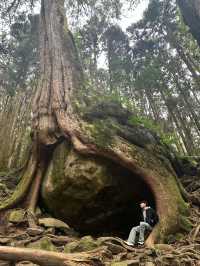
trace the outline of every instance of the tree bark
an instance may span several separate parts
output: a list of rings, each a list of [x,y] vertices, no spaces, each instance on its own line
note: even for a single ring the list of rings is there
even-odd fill
[[[179,7],[183,17],[184,21],[189,28],[193,36],[197,41],[197,42],[200,47],[200,0],[177,0],[177,3]]]

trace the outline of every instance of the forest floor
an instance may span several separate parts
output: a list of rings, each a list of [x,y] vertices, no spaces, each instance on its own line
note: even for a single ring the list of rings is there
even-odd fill
[[[146,266],[165,265],[177,266],[182,265],[191,266],[196,265],[200,265],[200,210],[198,206],[191,205],[190,212],[190,218],[193,228],[187,235],[180,234],[179,240],[172,236],[168,244],[158,244],[152,249],[144,247],[127,247],[120,238],[110,236],[95,238],[91,236],[80,236],[72,229],[65,224],[58,220],[53,220],[50,216],[48,220],[41,217],[38,228],[29,228],[26,216],[22,209],[12,211],[9,217],[9,222],[6,231],[0,226],[0,259],[4,258],[5,248],[8,248],[8,258],[11,258],[11,261],[0,261],[0,266],[45,265],[49,266],[53,265],[86,266],[90,265],[121,266],[131,266],[142,265]],[[200,182],[199,177],[194,177],[185,176],[181,180],[187,191],[191,193],[198,193],[200,190]],[[0,185],[1,187],[0,199],[2,200],[8,197],[15,185],[12,177],[2,177]],[[59,254],[66,254],[65,264],[52,262],[51,255],[54,260],[54,255],[59,257]],[[26,248],[27,252],[31,247],[32,256],[25,253],[24,257],[21,255]],[[15,258],[19,257],[15,263],[11,255],[13,251],[15,254]],[[49,261],[42,261],[42,257],[48,255]],[[40,263],[34,264],[38,255]],[[39,250],[46,250],[47,253],[40,253]],[[13,249],[16,247],[21,249]],[[26,258],[30,258],[28,262]]]

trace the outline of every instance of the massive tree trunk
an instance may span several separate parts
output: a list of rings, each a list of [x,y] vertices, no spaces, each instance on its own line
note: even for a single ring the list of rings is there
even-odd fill
[[[178,4],[182,14],[183,18],[185,22],[188,26],[193,36],[197,41],[199,46],[200,46],[200,0],[177,0],[177,4]]]
[[[72,35],[69,30],[65,16],[64,1],[42,0],[40,20],[41,30],[40,35],[41,39],[40,46],[41,72],[40,84],[33,103],[33,147],[31,155],[22,179],[12,197],[6,202],[0,205],[2,211],[22,203],[33,213],[36,206],[42,178],[46,175],[45,181],[49,179],[51,165],[55,162],[57,154],[54,149],[66,141],[71,145],[71,152],[87,161],[91,156],[93,160],[105,160],[120,166],[122,170],[129,172],[134,182],[130,183],[133,188],[132,201],[138,201],[148,196],[146,190],[150,192],[160,219],[145,243],[150,246],[155,242],[164,241],[168,235],[181,231],[187,230],[189,225],[187,218],[188,212],[188,206],[183,200],[176,182],[176,175],[169,162],[170,152],[166,146],[162,144],[159,138],[151,131],[142,126],[131,125],[130,121],[133,115],[128,111],[115,104],[96,103],[97,99],[91,99],[83,75]],[[69,170],[73,166],[68,159],[67,147],[63,157],[64,162],[62,166]],[[66,171],[61,171],[61,177],[65,179]],[[142,181],[144,185],[142,192],[140,195],[140,185]],[[118,185],[124,182],[123,175]],[[57,194],[57,201],[61,195]]]

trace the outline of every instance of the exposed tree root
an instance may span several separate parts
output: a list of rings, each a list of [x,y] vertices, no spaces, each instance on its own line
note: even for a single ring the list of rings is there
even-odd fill
[[[86,253],[85,252],[74,254],[68,254],[53,252],[23,248],[8,247],[4,247],[0,246],[0,259],[3,260],[15,262],[24,261],[30,261],[39,265],[44,266],[48,265],[49,266],[76,266],[80,265],[84,266],[99,266],[104,265],[103,260],[106,256],[110,256],[110,255],[105,247],[100,248]]]
[[[33,180],[35,175],[37,165],[37,161],[33,157],[33,155],[30,161],[24,174],[12,195],[11,196],[10,198],[0,204],[0,211],[1,211],[13,208],[25,198]]]
[[[27,248],[0,247],[0,260],[10,261],[15,263],[21,261],[29,261],[38,265],[59,266],[59,265],[80,266],[105,265],[103,266],[111,265],[111,262],[116,261],[130,260],[139,263],[135,265],[155,266],[172,265],[180,265],[177,263],[182,263],[182,265],[192,265],[196,266],[200,260],[200,239],[199,222],[195,228],[191,231],[189,235],[185,235],[180,241],[176,241],[175,243],[170,245],[156,244],[153,248],[141,247],[130,247],[124,244],[123,240],[117,237],[103,237],[99,238],[100,247],[91,251],[70,254],[68,253],[63,253],[64,249],[63,244],[78,241],[78,239],[64,235],[62,236],[58,236],[45,232],[40,235],[34,236],[30,236],[22,231],[20,234],[0,236],[0,242],[2,238],[10,238],[9,243],[13,243],[17,246],[23,244],[27,245],[27,244],[36,242],[40,239],[43,239],[44,236],[51,240],[57,247],[60,252],[53,252],[37,250],[34,250]],[[191,212],[197,222],[199,218],[199,212]]]
[[[25,210],[25,215],[27,220],[30,227],[36,227],[37,225],[37,221],[35,215],[35,211],[37,204],[39,193],[41,182],[43,177],[44,171],[45,168],[43,163],[38,164],[38,162],[32,153],[32,156],[30,160],[26,170],[19,183],[11,196],[0,204],[0,215],[2,224],[4,223],[3,220],[4,220],[6,216],[5,215],[7,210],[21,206],[26,209]]]
[[[136,248],[126,245],[122,239],[117,237],[103,237],[102,240],[102,244],[103,242],[105,243],[111,241],[115,242],[116,243],[121,245],[128,250],[134,252],[132,251],[136,251]]]
[[[177,182],[178,185],[182,196],[185,200],[190,202],[195,205],[200,206],[200,197],[199,193],[195,192],[189,193],[184,187],[181,182],[178,178],[176,178]]]
[[[41,157],[44,156],[43,151],[42,152],[38,150],[38,146],[39,145],[35,144],[34,150],[33,150],[28,162],[27,167],[19,183],[11,196],[0,204],[0,211],[1,215],[5,211],[19,206],[25,208],[26,212],[27,219],[31,227],[36,226],[35,215],[34,215],[37,205],[40,187],[45,170],[46,164],[47,164],[46,159]]]
[[[200,223],[195,229],[194,233],[192,237],[192,240],[195,241],[198,234],[199,234],[200,230]]]

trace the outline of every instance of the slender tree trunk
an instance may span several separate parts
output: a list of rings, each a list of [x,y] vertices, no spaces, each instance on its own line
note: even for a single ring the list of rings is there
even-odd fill
[[[192,102],[192,98],[186,94],[186,92],[181,86],[179,83],[177,78],[175,74],[174,76],[174,73],[172,73],[173,77],[174,80],[179,92],[183,98],[188,110],[188,113],[191,114],[192,120],[193,120],[198,131],[200,132],[200,125],[199,120],[197,116],[197,115],[193,109]]]
[[[200,85],[200,79],[198,75],[194,66],[191,61],[192,61],[185,53],[181,45],[176,38],[173,33],[171,29],[169,24],[166,25],[167,29],[167,38],[171,44],[176,50],[178,54],[183,61],[186,65],[192,76],[198,87],[199,89]]]
[[[108,62],[109,78],[109,83],[111,92],[115,91],[114,90],[113,77],[113,73],[112,58],[112,52],[113,48],[112,46],[112,42],[108,37],[107,44],[107,54]]]
[[[179,7],[182,14],[183,18],[185,22],[188,26],[193,36],[197,41],[199,46],[200,46],[200,0],[177,0],[177,3]]]
[[[150,106],[152,110],[154,119],[158,122],[160,117],[159,116],[159,110],[155,103],[155,101],[152,95],[151,96],[151,92],[147,89],[145,89],[146,95],[148,99]]]
[[[165,94],[161,88],[160,90],[161,96],[167,107],[169,113],[173,119],[176,126],[183,142],[186,149],[188,153],[188,154],[192,154],[192,149],[190,148],[193,148],[189,145],[188,141],[187,137],[186,139],[187,134],[184,129],[186,128],[183,129],[181,124],[178,122],[181,121],[177,119],[177,114],[179,114],[179,111],[176,110],[176,111],[171,108],[167,101]]]

